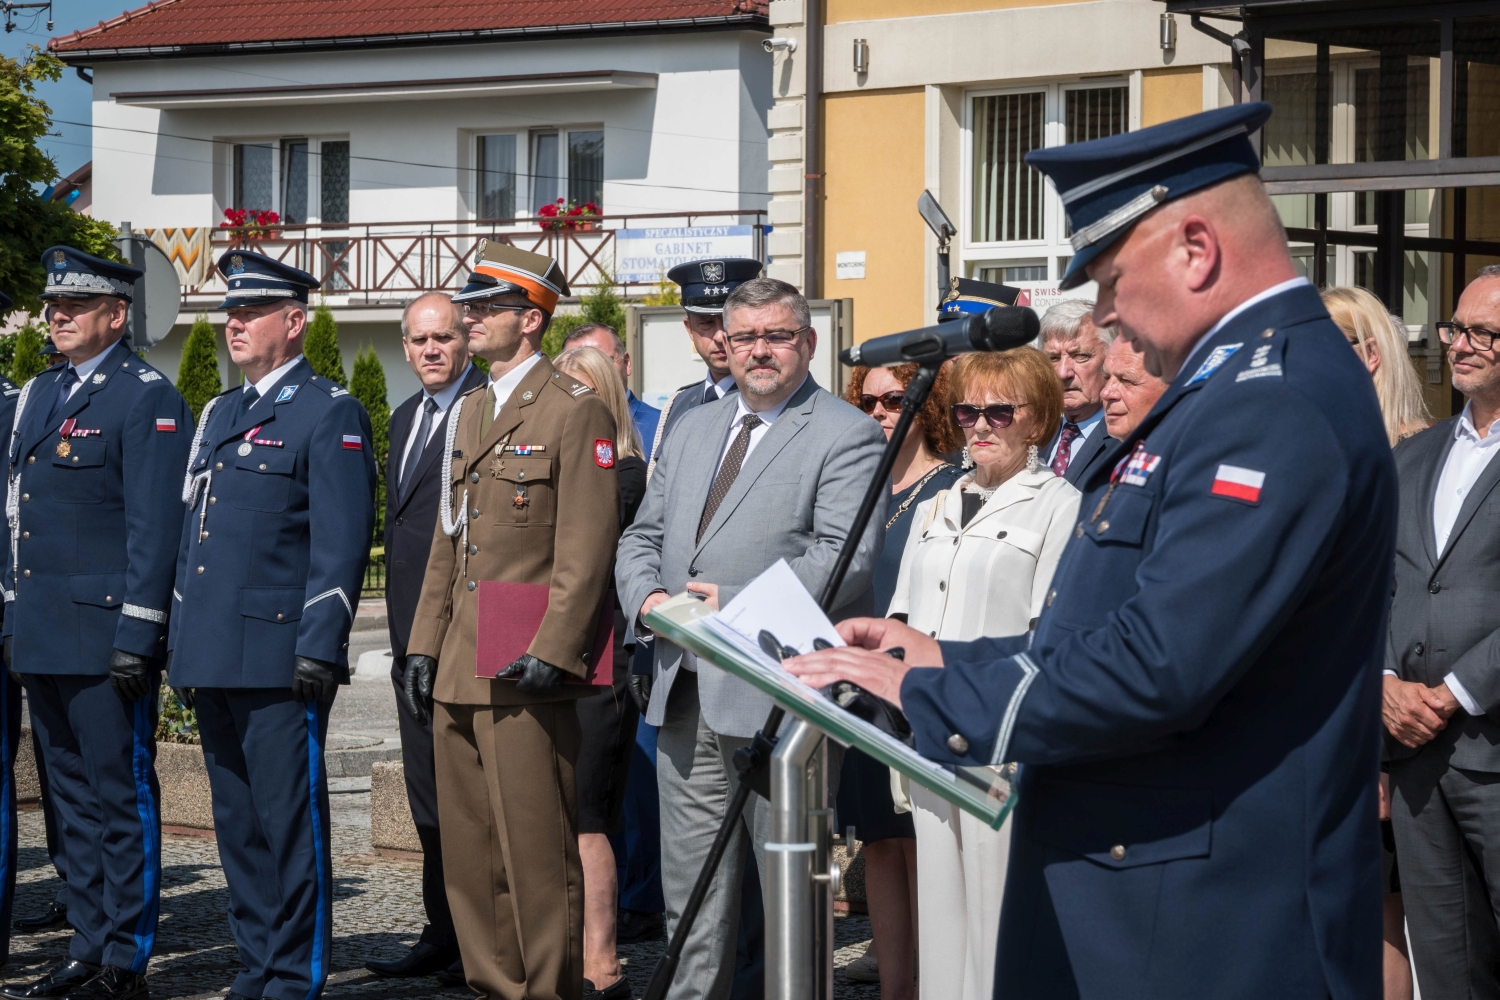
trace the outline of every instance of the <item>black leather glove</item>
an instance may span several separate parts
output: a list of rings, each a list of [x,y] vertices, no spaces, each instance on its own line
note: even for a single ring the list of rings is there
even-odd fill
[[[430,721],[433,701],[432,695],[437,669],[437,661],[432,657],[418,654],[405,656],[405,661],[402,693],[405,704],[419,725],[425,726]]]
[[[649,705],[654,683],[654,675],[644,674],[630,674],[627,680],[627,690],[642,716],[647,712]]]
[[[145,657],[114,648],[109,661],[109,675],[111,685],[119,698],[128,703],[136,702],[150,694],[153,687],[149,660]]]
[[[561,669],[546,663],[529,654],[523,654],[496,676],[502,679],[515,679],[517,683],[517,690],[522,693],[537,695],[553,694],[561,690],[566,676]]]
[[[180,688],[174,687],[172,690],[177,698],[186,709],[190,711],[195,710],[195,688]]]
[[[332,664],[296,655],[291,689],[294,700],[304,704],[316,701],[332,702],[338,685]]]

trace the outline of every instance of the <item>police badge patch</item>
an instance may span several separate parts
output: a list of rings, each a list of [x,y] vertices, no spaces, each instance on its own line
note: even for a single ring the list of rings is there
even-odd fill
[[[606,439],[596,439],[594,443],[595,462],[600,468],[612,468],[615,463],[614,444],[612,440]]]
[[[725,266],[723,262],[714,261],[701,263],[702,280],[708,284],[719,284],[723,282],[725,277]]]

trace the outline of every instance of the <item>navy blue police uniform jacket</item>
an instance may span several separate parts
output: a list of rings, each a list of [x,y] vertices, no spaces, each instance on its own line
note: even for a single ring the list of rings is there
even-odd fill
[[[367,411],[349,392],[319,375],[302,359],[242,417],[238,417],[240,387],[215,398],[212,410],[200,416],[187,484],[179,468],[175,487],[184,490],[172,623],[170,683],[178,687],[289,688],[296,654],[334,665],[343,682],[348,680],[347,642],[372,544],[377,469]]]
[[[1235,316],[1197,351],[1146,419],[1084,483],[1079,525],[1061,560],[1034,635],[942,644],[945,668],[910,670],[901,693],[921,754],[954,765],[1021,764],[998,953],[997,997],[1370,999],[1381,993],[1381,922],[1376,789],[1381,736],[1379,656],[1390,596],[1397,501],[1395,473],[1371,381],[1309,285],[1278,293]]]
[[[116,649],[159,660],[165,655],[172,577],[180,525],[180,473],[191,439],[191,412],[173,384],[121,342],[110,348],[90,378],[81,383],[54,420],[49,420],[66,365],[57,365],[35,377],[24,391],[25,404],[12,433],[7,462],[17,521],[10,529],[14,544],[7,544],[5,636],[12,636],[17,669],[28,674],[108,675],[110,652]]]

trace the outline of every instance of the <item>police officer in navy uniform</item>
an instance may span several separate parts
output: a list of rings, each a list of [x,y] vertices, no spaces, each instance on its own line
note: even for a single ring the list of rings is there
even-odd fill
[[[1035,152],[1027,160],[1052,178],[1068,211],[1076,252],[1062,286],[1098,281],[1097,325],[1118,325],[1151,371],[1172,384],[1138,428],[1083,479],[1080,517],[1032,635],[939,644],[900,623],[865,620],[840,627],[855,649],[815,653],[790,667],[815,686],[843,676],[903,706],[922,755],[955,766],[1021,765],[996,970],[997,994],[1010,998],[1264,997],[1351,1000],[1381,995],[1380,865],[1376,817],[1382,636],[1391,586],[1396,508],[1395,472],[1370,379],[1287,254],[1284,230],[1256,174],[1259,160],[1249,138],[1269,118],[1270,106],[1252,102],[1114,137]],[[903,646],[905,663],[874,651]]]
[[[17,848],[14,762],[20,734],[21,712],[21,687],[8,671],[0,681],[0,966],[8,960],[12,908],[15,884]],[[7,379],[0,375],[0,428],[8,428],[12,423],[19,390]],[[15,303],[0,291],[0,316],[9,311]]]
[[[75,930],[67,960],[38,981],[0,991],[6,997],[143,998],[158,916],[160,841],[154,734],[180,511],[174,479],[188,452],[190,412],[170,381],[135,355],[126,338],[127,315],[140,270],[59,246],[43,254],[50,333],[64,361],[31,380],[17,398],[8,455],[5,645],[10,668],[23,678],[59,818],[69,879],[68,918]]]
[[[211,787],[217,840],[230,894],[230,921],[244,969],[233,982],[231,997],[303,1000],[321,995],[331,962],[332,884],[329,805],[323,750],[336,687],[349,682],[347,644],[372,541],[376,476],[369,419],[362,405],[341,387],[316,374],[302,354],[309,291],[320,286],[315,276],[257,253],[234,249],[216,263],[226,282],[227,338],[231,356],[246,382],[211,400],[198,419],[185,479],[177,479],[182,499],[169,680],[195,706]]]

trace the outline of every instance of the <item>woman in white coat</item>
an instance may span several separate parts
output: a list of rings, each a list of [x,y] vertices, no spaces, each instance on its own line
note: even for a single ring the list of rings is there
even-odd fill
[[[1056,431],[1062,412],[1062,387],[1045,355],[1030,347],[996,354],[980,353],[961,356],[951,373],[951,415],[963,433],[973,469],[949,489],[919,506],[904,550],[895,593],[888,614],[940,639],[959,640],[1026,633],[1041,610],[1055,569],[1078,515],[1080,492],[1038,461],[1038,447]],[[999,919],[1010,837],[1009,821],[997,832],[919,787],[909,789],[917,840],[920,992],[931,1000],[992,1000]]]

